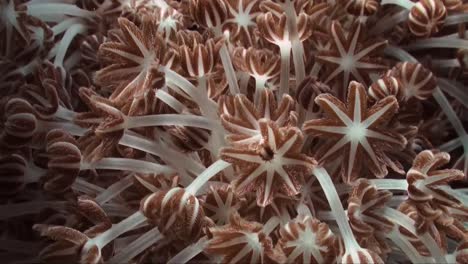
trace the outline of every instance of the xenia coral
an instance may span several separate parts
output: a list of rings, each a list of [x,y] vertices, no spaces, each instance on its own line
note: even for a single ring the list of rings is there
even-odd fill
[[[464,85],[468,85],[468,1],[459,0],[0,0],[0,234],[0,254],[2,263],[317,263],[468,263],[468,93]]]

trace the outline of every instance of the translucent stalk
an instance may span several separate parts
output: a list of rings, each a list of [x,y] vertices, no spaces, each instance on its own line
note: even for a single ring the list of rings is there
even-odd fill
[[[282,97],[282,95],[288,93],[289,89],[289,81],[290,67],[290,63],[291,43],[288,41],[284,41],[279,45],[281,58],[280,79],[280,86],[278,94],[277,92],[278,98],[278,99]]]
[[[54,62],[54,65],[59,67],[63,67],[63,64],[65,56],[68,50],[71,43],[76,36],[80,34],[84,34],[87,30],[87,29],[84,25],[80,24],[72,24],[67,30],[63,36],[60,42],[56,51]]]
[[[378,35],[390,30],[400,23],[406,21],[408,18],[409,12],[410,11],[405,9],[397,13],[390,16],[384,17],[377,22],[377,24],[370,30],[370,34],[374,35]]]
[[[47,132],[53,129],[61,129],[72,135],[79,136],[83,136],[89,129],[78,126],[70,122],[65,122],[47,121],[37,120],[38,127],[37,128],[37,132]]]
[[[251,77],[248,73],[242,72],[240,74],[240,92],[243,94],[247,94],[247,91],[248,83]]]
[[[166,67],[160,67],[160,71],[164,73],[166,78],[166,82],[174,84],[180,88],[192,98],[199,106],[203,104],[203,107],[210,107],[210,109],[217,109],[216,103],[211,100],[208,100],[206,96],[202,94],[200,90],[191,83],[185,78],[172,70]]]
[[[66,58],[63,64],[63,67],[68,70],[69,70],[75,67],[81,60],[81,51],[77,51],[79,50],[75,51],[70,55],[69,55],[67,59]]]
[[[231,164],[222,160],[219,160],[215,162],[204,171],[195,178],[190,185],[185,188],[186,192],[195,195],[203,186],[205,184],[214,176],[218,173],[227,168],[232,165]]]
[[[404,47],[405,50],[415,50],[433,48],[444,48],[465,49],[468,45],[468,40],[450,37],[440,37],[438,38],[432,38],[422,39],[414,42]]]
[[[127,217],[134,213],[134,210],[131,209],[119,204],[116,204],[108,202],[109,203],[106,203],[101,206],[108,216],[121,217]]]
[[[142,160],[123,158],[104,158],[100,160],[92,163],[85,163],[81,164],[81,170],[94,169],[100,169],[115,170],[130,171],[140,173],[148,174],[152,173],[169,175],[174,173],[174,171],[171,167],[155,163]]]
[[[115,197],[119,195],[128,188],[133,185],[133,174],[132,174],[114,183],[108,187],[105,191],[100,193],[95,199],[95,200],[98,204],[102,205],[111,200]]]
[[[459,13],[461,14],[453,14],[449,16],[447,16],[444,22],[444,26],[447,25],[456,25],[466,23],[468,22],[468,14],[464,13]]]
[[[199,92],[196,87],[185,78],[167,67],[161,67],[159,70],[165,74],[166,82],[170,82],[178,86],[179,87],[192,98],[195,99],[199,98]]]
[[[32,162],[28,162],[27,166],[27,170],[24,176],[24,178],[23,180],[25,184],[39,181],[41,177],[47,173],[47,169],[43,169],[37,166]]]
[[[460,64],[458,59],[435,59],[431,60],[431,66],[432,64],[434,68],[442,69],[445,68],[449,68],[460,67]]]
[[[416,3],[409,0],[383,0],[380,5],[383,6],[388,4],[397,5],[406,9],[409,10],[413,7]]]
[[[15,69],[14,73],[19,73],[23,75],[24,76],[26,76],[33,73],[38,66],[39,66],[41,62],[39,59],[35,58],[36,59],[33,59],[27,64],[20,67],[16,70]]]
[[[310,73],[310,75],[317,77],[322,67],[322,63],[318,62],[315,62],[312,69]]]
[[[63,21],[62,21],[56,25],[55,24],[52,28],[53,35],[56,36],[64,32],[73,25],[75,24],[79,24],[83,22],[80,18],[76,18],[70,18]]]
[[[265,224],[262,229],[262,232],[267,235],[268,235],[281,223],[280,218],[276,217],[271,217]]]
[[[462,144],[464,151],[464,156],[463,154],[464,159],[463,170],[466,176],[468,169],[468,155],[465,154],[468,153],[468,136],[461,121],[456,114],[445,96],[441,90],[437,87],[432,94],[440,106],[457,133]]]
[[[317,217],[319,220],[328,221],[336,221],[336,219],[334,213],[331,211],[320,211],[318,212],[317,213]],[[344,211],[346,215],[346,220],[348,220],[347,214],[347,210],[344,210]]]
[[[111,264],[130,263],[132,259],[142,252],[156,243],[164,237],[159,231],[156,227],[155,227],[138,238],[131,243],[126,246],[123,250],[112,257],[107,263]]]
[[[86,180],[79,178],[78,177],[72,185],[72,189],[76,191],[77,192],[86,194],[90,196],[94,196],[103,192],[105,189],[101,187],[88,182]]]
[[[218,125],[211,120],[205,117],[201,116],[192,115],[172,114],[160,114],[158,115],[132,116],[126,117],[125,123],[122,126],[126,129],[141,127],[164,126],[183,126],[196,127],[211,130]]]
[[[417,234],[414,224],[415,225],[414,221],[406,215],[395,209],[387,207],[379,211],[380,214],[390,220],[394,223],[405,228],[406,229],[416,236],[421,238],[421,242],[424,244],[436,261],[436,263],[440,263],[447,264],[446,260],[442,251],[434,240],[427,232],[423,234]]]
[[[361,248],[357,242],[352,231],[348,221],[347,220],[347,216],[343,207],[340,199],[332,181],[330,177],[325,169],[321,167],[318,167],[313,170],[313,174],[317,177],[317,179],[322,187],[330,206],[332,212],[338,225],[341,234],[345,245],[346,250],[355,250]]]
[[[166,163],[170,165],[177,170],[180,174],[182,183],[190,183],[192,179],[184,176],[185,174],[183,170],[189,171],[196,175],[200,174],[206,168],[201,164],[181,153],[165,146],[155,141],[151,141],[147,139],[137,136],[130,135],[126,133],[120,140],[119,144],[141,150],[152,154],[160,157]]]
[[[296,84],[300,83],[304,80],[305,76],[304,55],[304,49],[302,43],[299,38],[297,26],[297,14],[296,14],[293,1],[287,0],[285,3],[285,11],[287,18],[288,29],[290,34],[289,35],[292,46],[293,61],[295,69]]]
[[[233,67],[230,55],[228,50],[226,46],[226,44],[223,44],[219,51],[221,60],[223,65],[223,67],[225,70],[228,83],[230,92],[233,95],[237,94],[240,92],[235,71]]]
[[[217,109],[213,109],[210,104],[205,104],[203,103],[199,105],[202,115],[214,120],[219,120],[219,116],[217,114]],[[205,76],[198,78],[198,87],[201,92],[201,94],[203,97],[203,101],[212,101],[209,97],[208,95],[208,91],[207,80]]]
[[[27,14],[41,19],[48,15],[51,16],[57,16],[61,17],[65,15],[87,18],[91,18],[95,16],[93,12],[81,9],[74,4],[52,3],[34,3],[27,5]]]
[[[404,238],[401,234],[394,230],[387,234],[386,235],[387,239],[388,238],[398,246],[405,254],[410,260],[413,263],[434,263],[434,262],[433,258],[429,258],[427,257],[421,256],[418,252],[408,240]]]
[[[437,82],[441,90],[447,93],[467,108],[468,108],[468,95],[465,90],[463,85],[459,84],[457,87],[457,83],[454,83],[450,80],[443,78],[437,78]],[[457,62],[458,64],[458,59]]]
[[[73,111],[68,109],[61,106],[59,106],[56,113],[53,115],[57,118],[69,121],[75,120],[73,119],[76,117],[77,113]]]
[[[369,180],[371,184],[375,185],[377,189],[384,190],[401,190],[406,191],[408,187],[408,182],[404,179],[371,179],[373,180]]]
[[[173,109],[178,113],[182,112],[185,108],[185,106],[179,101],[174,97],[165,91],[160,89],[159,88],[156,92],[156,97],[169,106]]]
[[[265,89],[266,79],[264,78],[255,78],[255,93],[254,102],[258,103],[260,98],[261,92]]]
[[[238,84],[236,72],[235,72],[229,52],[229,51],[225,43],[223,43],[219,51],[219,53],[223,67],[225,71],[227,80],[228,82],[230,93],[233,95],[237,94],[240,92]],[[221,30],[221,27],[216,27],[212,29],[217,37],[222,37],[224,36]]]
[[[438,87],[433,91],[433,96],[436,100],[440,106],[457,133],[461,140],[465,140],[463,142],[463,147],[468,146],[468,142],[465,137],[467,134],[465,130],[461,121],[456,114],[445,96],[439,88]],[[468,150],[468,148],[465,148],[465,151]]]
[[[147,219],[139,210],[137,212],[128,217],[117,224],[114,225],[109,229],[95,237],[91,239],[89,239],[83,247],[85,251],[89,250],[91,246],[96,245],[100,249],[101,249],[118,237],[128,231],[132,230],[138,226],[146,221]]]
[[[395,46],[387,46],[384,51],[385,54],[393,57],[400,60],[401,61],[405,61],[409,62],[418,63],[418,60],[416,59],[406,51],[402,49]]]

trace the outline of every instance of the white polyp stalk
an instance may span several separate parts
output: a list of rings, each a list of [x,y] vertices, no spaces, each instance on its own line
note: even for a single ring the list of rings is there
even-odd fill
[[[305,76],[304,55],[304,49],[302,43],[299,38],[297,26],[297,15],[294,6],[293,1],[287,0],[285,4],[285,11],[287,18],[287,22],[289,34],[290,39],[292,46],[293,61],[295,69],[296,85],[300,83],[304,80]]]
[[[230,93],[233,95],[237,94],[240,92],[238,84],[237,76],[233,66],[229,51],[227,46],[226,43],[223,43],[219,51],[219,53],[223,67],[225,71],[227,80],[229,87]],[[214,27],[213,31],[217,37],[224,37],[224,36],[221,30],[221,27]]]
[[[200,253],[208,246],[209,242],[208,238],[206,236],[201,238],[197,241],[197,242],[185,248],[167,262],[169,264],[183,264],[189,262],[189,261]]]
[[[230,93],[234,95],[240,93],[236,74],[232,64],[231,58],[227,47],[226,44],[223,44],[219,51],[220,56],[226,75],[229,87]]]
[[[109,229],[93,238],[88,240],[84,246],[85,251],[90,248],[90,246],[96,245],[100,249],[101,249],[118,237],[126,232],[132,230],[138,226],[146,221],[147,219],[139,210],[133,214],[120,222],[114,225]]]
[[[240,93],[245,94],[249,93],[248,92],[247,90],[248,88],[248,84],[251,77],[250,74],[243,72],[241,72],[240,75]]]
[[[455,138],[443,144],[438,147],[437,147],[440,151],[447,152],[451,152],[459,147],[463,146],[462,145],[460,138]]]
[[[390,207],[394,208],[398,207],[401,203],[409,199],[407,195],[393,195],[390,200],[387,204]]]
[[[378,211],[383,216],[387,218],[392,222],[398,225],[403,227],[419,238],[421,238],[421,242],[424,244],[436,261],[436,263],[447,264],[446,260],[442,251],[434,240],[427,232],[423,234],[418,234],[415,228],[415,224],[413,220],[406,215],[399,211],[392,208],[387,207]]]
[[[437,188],[445,192],[459,200],[461,204],[465,205],[468,204],[468,195],[465,193],[464,193],[458,189],[453,189],[449,186],[444,185]]]
[[[318,211],[317,213],[317,217],[319,220],[328,221],[336,221],[336,219],[334,213],[331,211]],[[347,210],[345,210],[346,218],[347,221],[348,219],[347,214]]]
[[[376,186],[377,189],[382,190],[401,190],[406,191],[408,187],[408,182],[404,179],[373,179],[368,181],[370,182],[370,183]]]
[[[133,175],[128,175],[128,176],[114,183],[108,187],[105,191],[100,193],[95,199],[95,200],[98,204],[102,205],[111,200],[115,197],[119,195],[128,188],[133,185]]]
[[[35,70],[40,64],[41,63],[38,58],[36,58],[32,60],[27,64],[20,67],[16,70],[15,69],[14,73],[19,73],[23,75],[24,76],[26,76],[33,73]]]
[[[58,47],[56,55],[54,61],[54,65],[56,66],[63,67],[63,62],[68,49],[71,43],[75,37],[76,35],[86,33],[87,29],[84,25],[80,24],[74,24],[68,28],[61,40]]]
[[[58,202],[36,201],[32,202],[28,202],[13,204],[8,204],[0,205],[0,220],[5,220],[14,217],[21,216],[29,214],[36,214],[42,210],[46,208],[50,208],[59,211],[61,211],[65,209],[67,202]]]
[[[198,87],[200,91],[202,91],[202,93],[201,93],[203,102],[200,102],[199,105],[202,115],[207,117],[213,120],[219,120],[219,116],[217,114],[217,108],[213,108],[214,104],[213,100],[210,99],[208,95],[208,91],[207,80],[205,76],[198,78]],[[206,103],[208,102],[212,101],[211,102],[213,103]]]
[[[68,58],[64,60],[63,67],[68,70],[69,70],[75,67],[81,60],[81,51],[77,50],[72,53],[72,54],[68,56]]]
[[[400,6],[408,10],[410,10],[416,3],[409,0],[383,0],[380,5],[382,6],[385,5],[389,4],[396,5]]]
[[[53,129],[61,129],[72,135],[78,136],[82,136],[90,129],[83,128],[74,124],[70,122],[63,122],[49,121],[37,120],[38,122],[38,127],[37,131],[40,132],[47,132]]]
[[[90,183],[85,180],[81,178],[77,178],[73,184],[71,185],[72,189],[78,192],[83,193],[90,196],[95,196],[104,191],[105,191],[105,189],[101,187],[94,184]]]
[[[36,166],[34,163],[30,162],[29,161],[26,173],[24,177],[24,182],[27,183],[37,182],[43,175],[47,173],[47,170]]]
[[[404,47],[405,50],[415,50],[431,48],[444,48],[465,49],[468,45],[468,40],[450,37],[440,37],[438,38],[434,38],[422,39],[414,42]]]
[[[436,87],[433,92],[433,96],[442,109],[444,113],[454,128],[461,140],[463,140],[463,144],[464,146],[468,146],[468,141],[466,141],[466,137],[465,137],[467,134],[460,120],[456,114],[445,96],[442,92],[439,87]]]
[[[410,260],[413,263],[434,263],[434,262],[433,258],[429,258],[427,257],[421,256],[418,252],[409,241],[402,236],[398,232],[394,230],[389,233],[386,234],[386,237],[393,241],[397,247],[401,249]]]
[[[127,217],[134,213],[134,210],[131,209],[120,204],[118,204],[107,202],[109,203],[106,203],[101,206],[108,216],[125,217]]]
[[[281,58],[280,79],[280,86],[278,94],[277,92],[278,99],[282,97],[282,95],[288,93],[289,89],[289,84],[290,62],[291,44],[289,41],[285,41],[280,44],[279,45]]]
[[[125,123],[122,125],[127,129],[140,127],[163,126],[183,126],[196,127],[211,130],[218,126],[214,121],[207,118],[203,116],[190,115],[176,114],[160,114],[158,115],[134,116],[127,117]]]
[[[467,108],[468,108],[468,94],[464,90],[464,86],[460,84],[454,83],[450,80],[443,78],[437,78],[437,82],[440,89],[452,96],[455,99]]]
[[[264,78],[255,78],[255,94],[254,101],[257,105],[258,103],[260,98],[261,92],[265,89],[266,79]]]
[[[375,26],[370,30],[370,34],[375,35],[381,34],[389,30],[394,28],[394,27],[402,22],[406,21],[408,18],[409,10],[406,10],[406,9],[387,17],[385,17],[379,20]]]
[[[59,106],[55,114],[53,115],[57,118],[69,121],[75,120],[73,119],[76,117],[77,113],[73,111],[63,107],[59,105]]]
[[[174,84],[181,89],[191,97],[199,106],[203,106],[205,110],[212,109],[217,110],[217,104],[206,96],[206,94],[204,94],[185,78],[167,67],[161,67],[159,70],[165,74],[166,81],[168,84],[168,87],[172,87],[169,84]]]
[[[279,217],[273,216],[275,217],[271,217],[264,225],[262,229],[262,231],[265,235],[269,235],[281,222],[281,220]]]
[[[215,162],[195,178],[190,185],[185,188],[186,192],[195,195],[203,186],[205,184],[214,176],[218,173],[227,168],[232,165],[231,164],[222,160],[219,160]]]
[[[401,61],[409,62],[418,63],[418,60],[411,55],[406,51],[402,49],[395,46],[390,46],[392,45],[388,46],[387,46],[384,51],[385,54],[393,57],[400,60]]]
[[[310,208],[303,203],[301,203],[297,206],[296,210],[298,215],[307,216],[313,216],[311,211]]]
[[[168,175],[175,172],[172,168],[168,166],[162,165],[152,162],[142,160],[125,158],[104,158],[100,160],[92,163],[81,163],[81,170],[92,169],[98,169],[117,170],[128,171],[147,174],[153,173],[160,174],[164,174]]]
[[[75,5],[71,4],[53,3],[36,3],[27,5],[27,14],[38,18],[42,18],[46,16],[57,17],[57,16],[61,17],[67,15],[79,17],[90,18],[94,16],[94,13],[86,10],[81,9]]]
[[[54,35],[55,37],[63,32],[64,32],[72,26],[72,25],[77,24],[83,23],[83,20],[80,19],[75,17],[76,18],[70,18],[63,21],[52,27],[52,31]]]
[[[159,88],[156,92],[156,97],[169,106],[178,113],[182,112],[184,110],[185,106],[179,101],[174,97],[165,91],[160,89]]]
[[[154,155],[158,156],[164,160],[166,164],[170,164],[177,165],[173,168],[179,169],[183,168],[195,174],[199,174],[206,168],[201,164],[183,154],[165,146],[157,142],[153,141],[137,136],[133,136],[125,133],[119,142],[119,144],[141,150]],[[189,179],[182,178],[181,180],[187,182],[191,182],[191,178]]]
[[[161,9],[165,10],[170,7],[166,2],[165,0],[152,0],[151,3],[151,4],[156,6]]]
[[[468,14],[464,13],[459,13],[461,14],[454,14],[446,17],[445,22],[444,20],[444,25],[456,25],[466,23],[468,22]]]
[[[200,95],[198,89],[184,77],[167,67],[161,66],[159,70],[160,71],[165,74],[166,82],[169,82],[175,84],[191,97],[195,100],[199,98]]]
[[[329,175],[325,169],[321,167],[318,167],[313,170],[313,173],[316,177],[322,187],[334,216],[337,223],[345,245],[346,250],[353,250],[361,248],[357,242],[352,231],[348,221],[347,220],[347,216],[343,207],[340,199],[332,181]]]
[[[160,240],[164,238],[164,237],[159,231],[157,227],[155,227],[138,238],[129,244],[119,252],[111,258],[109,259],[108,263],[111,264],[129,263],[133,258]]]
[[[322,63],[318,62],[315,62],[312,69],[310,73],[310,75],[317,77],[318,77],[318,75],[322,67]]]
[[[460,64],[458,59],[433,59],[432,61],[431,59],[431,64],[433,67],[441,69],[442,68],[449,68],[460,67]]]

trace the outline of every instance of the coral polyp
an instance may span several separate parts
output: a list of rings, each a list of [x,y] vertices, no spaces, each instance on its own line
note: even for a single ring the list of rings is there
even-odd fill
[[[0,0],[0,255],[4,263],[304,263],[326,264],[331,263],[468,263],[468,106],[467,41],[468,2],[461,0]]]

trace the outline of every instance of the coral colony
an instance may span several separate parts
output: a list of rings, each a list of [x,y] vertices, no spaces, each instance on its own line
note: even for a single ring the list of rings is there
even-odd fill
[[[468,263],[468,28],[468,0],[28,0],[0,0],[0,226],[0,258],[2,263],[137,263],[434,263]]]

